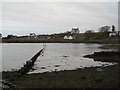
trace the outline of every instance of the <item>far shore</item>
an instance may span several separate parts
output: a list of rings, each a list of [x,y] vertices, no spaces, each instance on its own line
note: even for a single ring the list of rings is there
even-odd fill
[[[118,39],[112,40],[113,39],[108,40],[110,39],[106,40],[108,39],[104,40],[47,40],[43,41],[39,40],[15,40],[7,39],[3,39],[1,43],[92,43],[105,44],[118,44],[119,43]]]

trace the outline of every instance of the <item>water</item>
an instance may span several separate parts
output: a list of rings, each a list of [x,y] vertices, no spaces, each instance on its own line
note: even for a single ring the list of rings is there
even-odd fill
[[[92,59],[87,58],[83,58],[84,55],[91,54],[97,51],[102,51],[104,50],[97,48],[102,45],[96,44],[81,44],[63,43],[47,43],[44,54],[38,58],[35,66],[34,67],[38,69],[29,73],[37,73],[57,71],[64,70],[70,70],[80,68],[89,67],[93,66],[93,67],[97,66],[106,65],[111,65],[114,63],[101,62],[95,61]],[[23,66],[23,64],[33,56],[41,49],[43,48],[43,44],[41,43],[5,43],[3,44],[2,45],[2,71],[12,70],[14,69],[18,69]]]

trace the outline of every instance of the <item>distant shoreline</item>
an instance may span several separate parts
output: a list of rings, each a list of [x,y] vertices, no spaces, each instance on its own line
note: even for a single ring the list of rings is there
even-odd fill
[[[3,43],[92,43],[105,44],[118,44],[119,43],[118,39],[112,40],[86,40],[82,41],[78,40],[56,40],[52,41],[48,40],[49,41],[45,40],[47,41],[33,40],[14,40],[8,39],[4,39],[0,42]]]

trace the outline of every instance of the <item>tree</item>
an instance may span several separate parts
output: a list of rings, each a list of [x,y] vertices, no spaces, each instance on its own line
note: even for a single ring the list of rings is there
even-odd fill
[[[106,39],[105,38],[109,37],[109,34],[110,26],[102,26],[104,27],[100,27],[99,30],[100,38]]]
[[[116,26],[112,25],[112,32],[115,32],[115,27]]]
[[[99,28],[99,32],[109,32],[110,28],[110,26],[104,26]]]
[[[95,31],[93,30],[89,30],[85,31],[85,33],[93,33]]]
[[[89,30],[85,31],[85,34],[84,35],[86,39],[92,39],[94,31],[95,30]]]
[[[9,39],[15,37],[11,34],[9,35],[7,35],[7,39]]]

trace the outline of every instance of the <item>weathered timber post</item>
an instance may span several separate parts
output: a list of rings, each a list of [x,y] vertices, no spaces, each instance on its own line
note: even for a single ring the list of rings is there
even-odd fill
[[[28,61],[26,61],[26,64],[18,71],[21,75],[25,75],[26,74],[31,70],[34,65],[34,64],[37,59],[43,52],[44,48],[42,49],[36,54]]]

